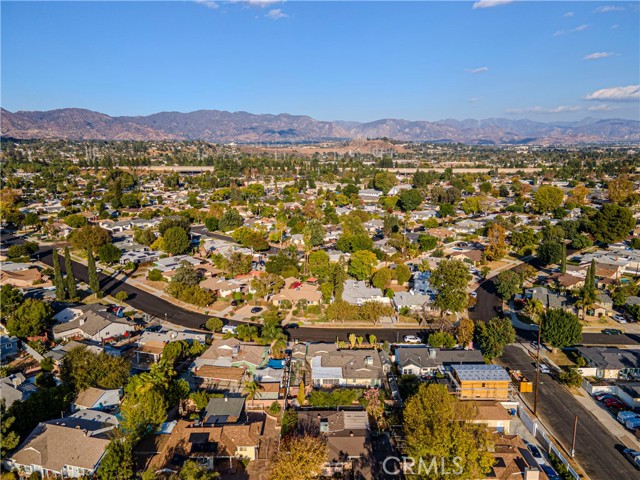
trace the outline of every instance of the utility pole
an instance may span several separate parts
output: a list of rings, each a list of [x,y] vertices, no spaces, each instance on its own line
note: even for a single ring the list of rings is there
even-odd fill
[[[577,430],[578,421],[578,417],[576,414],[574,421],[574,425],[572,441],[571,456],[574,459],[575,451],[576,436]]]
[[[541,320],[538,326],[538,333],[536,355],[536,370],[535,374],[534,397],[534,405],[533,412],[535,416],[537,412],[538,394],[539,377],[540,363],[540,353],[541,331]]]

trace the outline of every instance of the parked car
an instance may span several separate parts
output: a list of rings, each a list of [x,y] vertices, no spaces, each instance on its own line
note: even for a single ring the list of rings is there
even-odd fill
[[[625,404],[618,399],[614,397],[615,398],[608,398],[603,401],[603,403],[606,407],[610,408],[614,408],[621,409],[625,407]]]
[[[606,335],[620,335],[624,333],[619,329],[618,329],[606,328],[608,329],[604,329],[600,332]]]
[[[549,480],[561,480],[560,476],[551,466],[547,465],[540,465],[541,469],[547,476]]]
[[[625,317],[621,315],[614,315],[613,319],[619,323],[624,324],[628,323]]]
[[[238,300],[235,300],[231,301],[231,306],[236,307],[234,306],[238,306],[239,303]]]
[[[629,448],[627,448],[623,450],[623,452],[624,456],[633,464],[636,469],[640,470],[640,462],[639,460],[640,452]]]
[[[546,365],[547,364],[542,363],[539,365],[539,369],[540,373],[546,374],[550,374],[551,372],[550,368]]]
[[[236,332],[236,326],[226,325],[222,327],[222,333],[227,334],[225,333],[235,334]]]
[[[593,397],[598,401],[602,401],[607,398],[616,398],[611,393],[607,392],[599,392],[593,395]]]
[[[251,313],[254,314],[260,313],[263,309],[262,307],[254,307],[251,309]]]
[[[531,453],[534,458],[539,465],[543,465],[547,463],[545,461],[540,451],[535,445],[528,443],[526,445],[528,449]]]
[[[639,417],[637,413],[630,411],[621,411],[617,414],[616,418],[621,424],[625,424],[628,420]]]
[[[625,422],[625,426],[632,431],[635,432],[636,428],[640,427],[640,417],[632,417]]]
[[[418,337],[414,335],[407,335],[403,337],[403,341],[406,343],[421,343],[421,339]]]

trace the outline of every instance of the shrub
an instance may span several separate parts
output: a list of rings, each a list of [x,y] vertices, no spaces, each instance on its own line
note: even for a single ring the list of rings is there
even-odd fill
[[[123,302],[124,302],[128,299],[128,295],[127,292],[123,291],[120,291],[116,293],[115,297],[118,301]]]
[[[268,410],[271,415],[276,416],[279,414],[281,407],[281,406],[278,401],[274,401],[269,407]]]
[[[161,281],[163,280],[163,276],[161,271],[157,269],[151,269],[148,273],[148,279],[152,281]]]
[[[571,367],[566,370],[564,370],[560,373],[558,377],[560,382],[570,387],[579,387],[582,383],[582,376],[576,368]]]

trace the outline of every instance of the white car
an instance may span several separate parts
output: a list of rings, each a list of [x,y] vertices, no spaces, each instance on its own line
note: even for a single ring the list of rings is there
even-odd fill
[[[471,291],[469,295],[474,298],[477,298],[478,295],[476,291]]]
[[[550,368],[546,365],[547,364],[542,363],[539,365],[539,369],[540,373],[546,374],[550,374],[551,372]]]
[[[624,324],[628,323],[627,322],[626,318],[624,316],[620,315],[614,315],[613,319],[619,323]]]
[[[222,331],[223,334],[229,333],[230,334],[235,334],[236,332],[236,326],[226,325],[224,326],[223,326],[221,331]]]
[[[418,337],[414,335],[407,335],[403,337],[403,341],[406,343],[421,343],[421,339]]]

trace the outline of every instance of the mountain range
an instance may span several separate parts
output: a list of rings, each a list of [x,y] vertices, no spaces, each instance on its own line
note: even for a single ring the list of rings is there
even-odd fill
[[[318,121],[308,116],[284,114],[273,115],[213,110],[201,110],[187,113],[173,112],[162,112],[146,116],[126,116],[114,117],[86,109],[68,108],[46,111],[26,111],[10,112],[1,108],[0,115],[1,137],[20,139],[119,140],[200,140],[212,142],[256,143],[261,142],[284,143],[313,142],[385,137],[402,141],[456,142],[470,144],[539,144],[640,143],[640,122],[632,120],[587,118],[577,122],[540,122],[524,119],[493,118],[482,120],[411,121],[399,119],[383,119],[366,123],[346,121]]]

